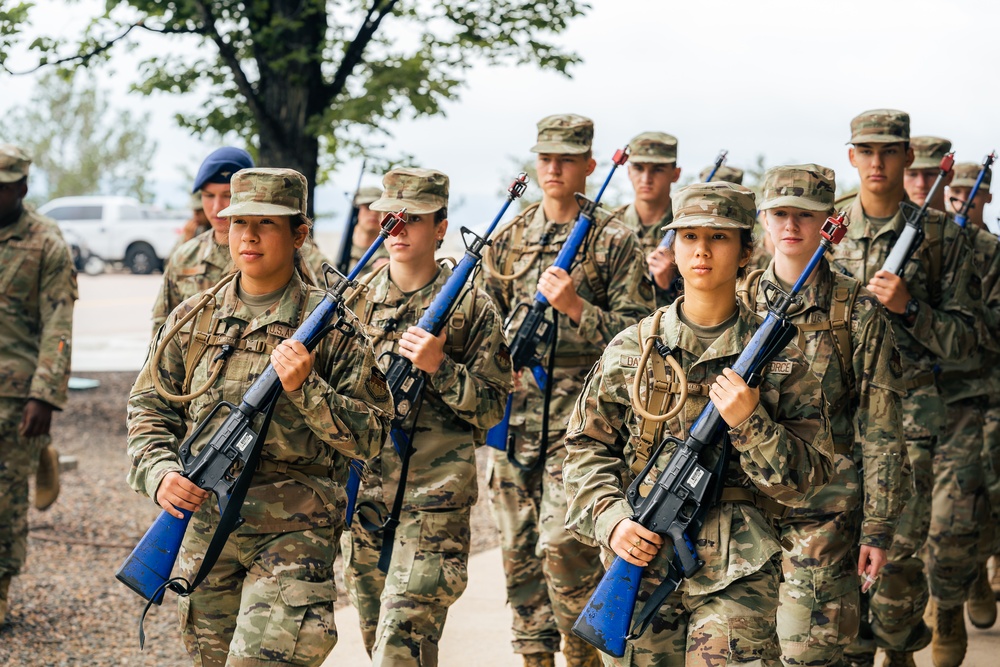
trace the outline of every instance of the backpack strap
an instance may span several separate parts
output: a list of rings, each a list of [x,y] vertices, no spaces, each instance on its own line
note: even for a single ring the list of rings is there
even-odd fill
[[[853,370],[853,348],[850,329],[854,306],[860,286],[858,281],[844,281],[834,286],[830,320],[821,322],[806,323],[797,325],[800,332],[830,331],[833,338],[835,352],[848,389],[846,400],[852,400],[857,396],[856,386],[857,382]],[[831,406],[831,411],[836,412],[843,406],[839,405]]]
[[[604,280],[602,280],[598,270],[598,265],[596,255],[593,249],[594,241],[614,218],[614,214],[600,222],[595,219],[595,226],[591,229],[589,242],[584,246],[584,257],[580,264],[581,268],[590,287],[594,294],[596,305],[605,309],[609,308],[607,287]]]
[[[534,249],[530,252],[526,253],[522,242],[527,220],[535,213],[541,204],[537,202],[528,206],[497,232],[498,237],[507,231],[511,230],[510,246],[504,259],[503,267],[496,267],[492,244],[487,244],[483,251],[483,265],[491,276],[506,282],[510,282],[519,279],[530,269],[538,255],[538,250]],[[518,272],[512,274],[514,262],[524,254],[528,254],[531,258],[530,262]]]
[[[462,298],[453,311],[447,325],[447,335],[444,352],[456,362],[461,363],[465,356],[469,333],[476,316],[475,312],[478,290],[474,285],[466,290]]]

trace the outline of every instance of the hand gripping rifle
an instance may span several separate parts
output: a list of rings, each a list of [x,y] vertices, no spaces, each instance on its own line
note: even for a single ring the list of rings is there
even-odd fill
[[[529,368],[538,386],[544,393],[548,393],[548,373],[541,363],[554,340],[556,318],[548,319],[547,314],[550,304],[544,295],[537,291],[531,304],[522,302],[515,307],[503,325],[508,331],[514,319],[521,310],[525,311],[524,319],[513,337],[509,336],[512,367],[515,372]],[[568,237],[562,246],[553,264],[569,273],[572,269],[577,255],[589,236],[594,223],[598,205],[617,168],[628,161],[629,150],[627,146],[616,151],[613,157],[611,169],[594,200],[587,199],[584,195],[577,193],[576,200],[580,207],[580,214]],[[516,460],[509,430],[513,398],[513,392],[508,395],[503,419],[487,432],[486,444],[496,449],[507,452],[510,461],[519,467],[524,467]],[[547,421],[548,398],[546,398],[545,416]]]
[[[412,433],[407,433],[403,424],[412,413],[418,412],[426,382],[426,375],[414,367],[411,361],[400,355],[389,352],[382,356],[388,358],[387,381],[396,407],[391,426],[390,435],[394,448],[401,459],[400,480],[389,515],[379,526],[361,517],[366,530],[382,533],[382,546],[377,566],[383,572],[387,572],[391,558],[395,531],[398,525],[405,493],[409,462],[413,452]],[[521,172],[507,190],[508,194],[504,203],[484,234],[480,236],[465,227],[461,229],[466,248],[466,253],[455,267],[451,275],[416,325],[435,336],[440,335],[455,308],[465,293],[467,285],[482,259],[482,251],[490,243],[489,239],[512,202],[521,197],[527,187],[527,173]],[[349,473],[347,522],[350,527],[360,482],[359,471],[352,467]]]
[[[349,209],[345,223],[344,234],[336,266],[337,271],[342,275],[346,275],[350,264],[351,254],[353,247],[353,235],[358,222],[359,210],[359,206],[357,203],[357,198],[365,171],[366,165],[366,159],[363,162],[354,193],[351,200]]]
[[[240,512],[258,462],[274,407],[281,393],[281,381],[270,364],[246,392],[238,406],[225,401],[219,402],[181,445],[179,455],[184,467],[183,476],[215,495],[220,509],[220,521],[196,575],[191,582],[179,577],[171,580],[171,573],[193,511],[181,510],[185,518],[179,520],[164,510],[116,572],[116,578],[149,602],[145,609],[162,602],[164,590],[169,588],[180,595],[189,595],[212,569],[231,532],[244,523]],[[405,223],[402,211],[398,214],[386,214],[378,237],[348,276],[336,276],[322,300],[291,337],[312,350],[330,331],[339,330],[350,337],[355,330],[343,317],[342,301],[346,289],[357,285],[356,278],[386,238],[400,234]],[[229,413],[196,456],[192,454],[192,448],[216,415],[223,411]],[[260,429],[254,430],[254,422],[263,417]],[[140,644],[144,638],[140,621]]]
[[[912,255],[923,241],[925,235],[923,227],[924,221],[929,204],[942,184],[944,179],[951,170],[954,163],[954,153],[950,152],[941,159],[939,173],[922,206],[918,207],[908,202],[901,202],[901,208],[906,219],[905,225],[903,229],[891,250],[881,269],[898,276],[902,274],[906,264]]]
[[[974,200],[988,171],[996,158],[996,153],[993,151],[985,157],[975,183],[974,184],[960,210],[955,216],[955,221],[960,227],[965,228],[968,220],[968,213],[974,205]]]
[[[718,171],[726,162],[728,151],[724,149],[719,153],[712,169],[708,176],[704,182],[711,182]],[[664,236],[660,243],[660,248],[666,248],[671,245],[674,235],[674,230],[669,230]]]
[[[703,501],[715,478],[725,472],[718,467],[712,472],[700,464],[699,457],[704,449],[724,437],[726,425],[714,404],[709,402],[693,424],[685,441],[668,435],[652,453],[646,466],[628,488],[626,496],[634,511],[632,519],[648,529],[671,538],[675,556],[661,584],[652,594],[632,623],[643,568],[616,557],[573,627],[574,633],[603,652],[618,657],[624,656],[626,640],[640,636],[670,593],[677,589],[683,578],[691,578],[704,564],[695,551],[694,543],[710,504]],[[841,240],[846,232],[845,216],[841,214],[826,220],[823,226],[821,244],[789,293],[769,281],[763,282],[769,313],[733,366],[733,370],[753,388],[760,384],[765,367],[795,337],[797,329],[787,318],[788,309],[802,300],[798,295],[807,282],[826,251]],[[677,447],[645,498],[640,495],[640,489],[667,443]],[[724,466],[726,457],[718,459]]]

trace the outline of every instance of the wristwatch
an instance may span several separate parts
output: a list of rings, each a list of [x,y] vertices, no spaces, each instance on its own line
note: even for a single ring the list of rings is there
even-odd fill
[[[911,298],[906,305],[903,315],[908,325],[912,325],[914,323],[919,311],[919,301],[915,298]]]

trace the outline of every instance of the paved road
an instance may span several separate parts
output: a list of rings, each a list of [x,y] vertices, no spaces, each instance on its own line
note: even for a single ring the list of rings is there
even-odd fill
[[[79,371],[139,370],[145,358],[150,334],[150,311],[162,278],[159,274],[148,276],[110,273],[94,277],[83,275],[79,278],[81,298],[77,305],[74,326],[73,369]],[[471,559],[469,588],[450,613],[441,647],[440,664],[444,667],[474,665],[485,667],[513,667],[522,663],[510,651],[510,613],[505,604],[502,568],[498,549],[476,555]],[[355,609],[348,607],[337,612],[340,640],[324,667],[366,664]],[[964,664],[973,667],[994,667],[1000,663],[1000,626],[984,632],[970,627],[970,649]],[[917,666],[928,667],[932,665],[928,649],[917,656]]]

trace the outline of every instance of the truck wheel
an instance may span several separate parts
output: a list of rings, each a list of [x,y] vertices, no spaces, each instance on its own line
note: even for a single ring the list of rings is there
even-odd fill
[[[133,274],[150,274],[160,266],[160,260],[156,257],[155,252],[149,244],[140,242],[134,244],[128,248],[125,257],[124,262]]]

